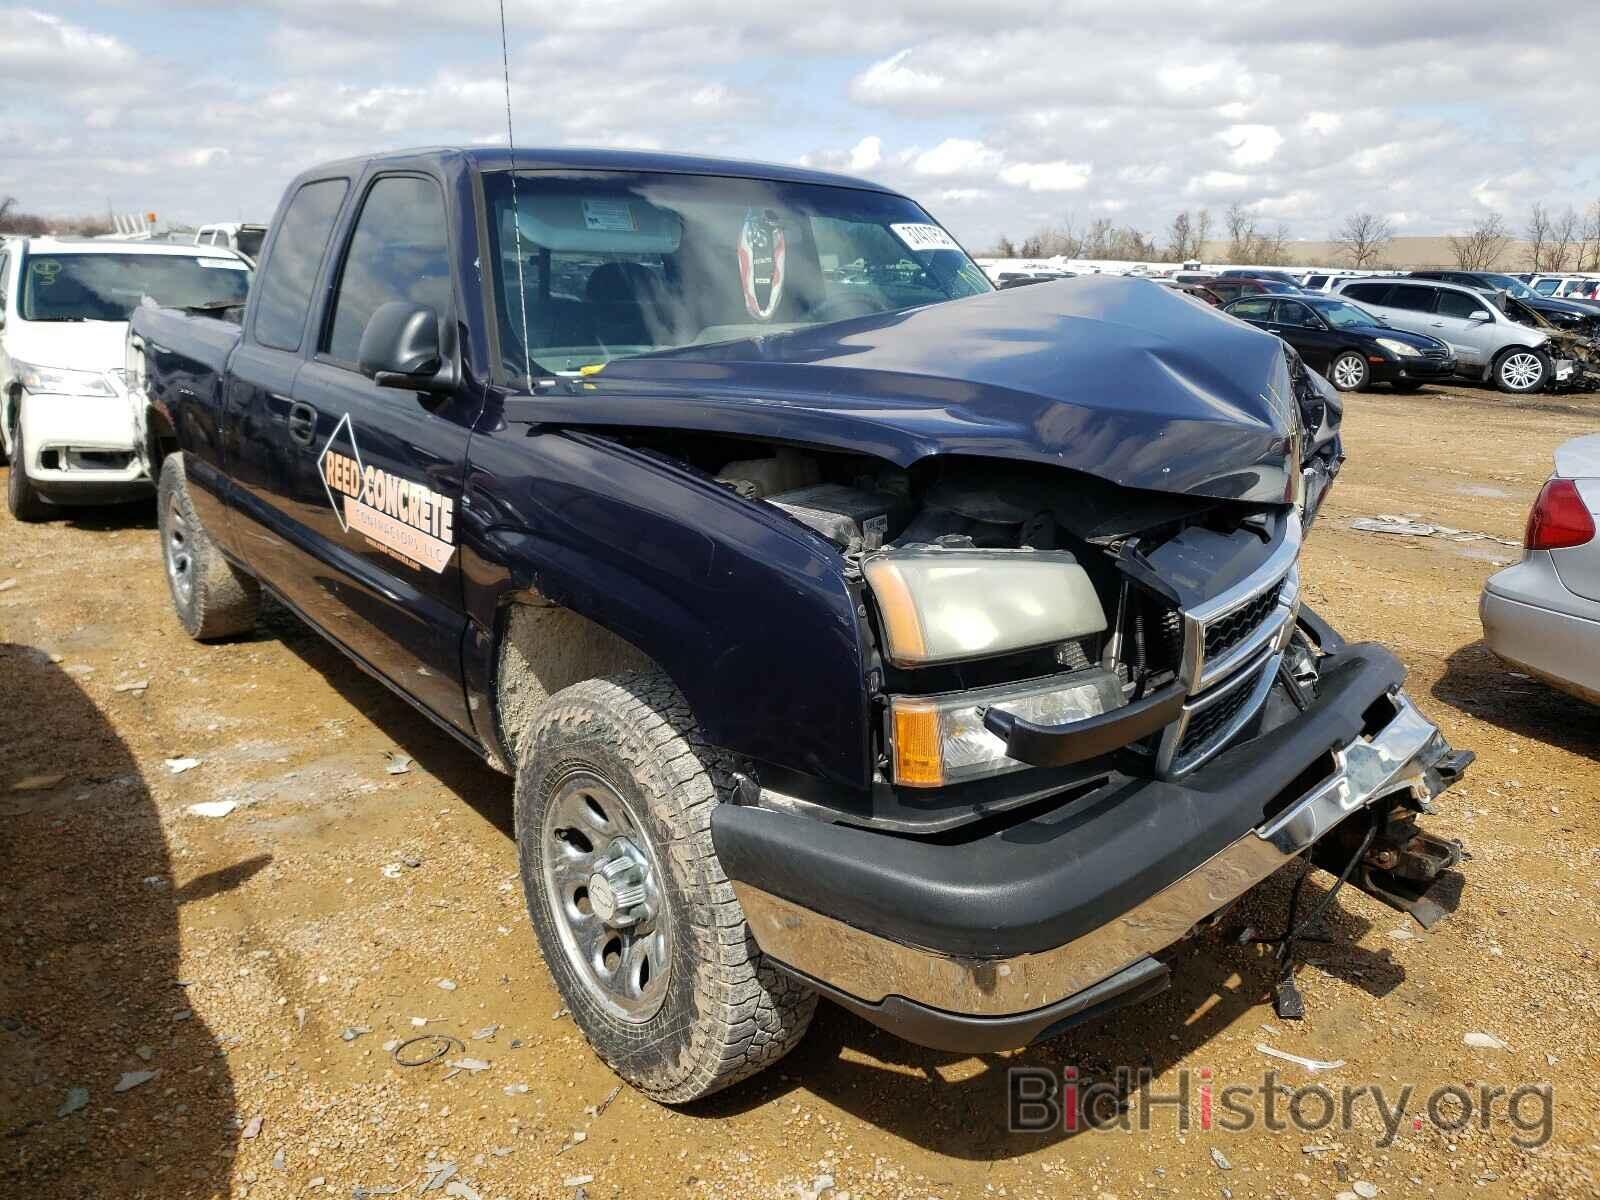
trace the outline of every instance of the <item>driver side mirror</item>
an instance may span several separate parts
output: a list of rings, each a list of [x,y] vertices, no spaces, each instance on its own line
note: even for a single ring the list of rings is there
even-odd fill
[[[437,312],[429,306],[402,301],[391,301],[379,306],[370,318],[359,344],[357,363],[359,371],[380,387],[430,392],[448,392],[456,386],[454,363],[447,363],[441,344],[440,320]]]
[[[1468,319],[1474,321],[1488,321],[1492,320],[1492,314],[1486,310],[1481,309],[1477,309],[1470,314]]]

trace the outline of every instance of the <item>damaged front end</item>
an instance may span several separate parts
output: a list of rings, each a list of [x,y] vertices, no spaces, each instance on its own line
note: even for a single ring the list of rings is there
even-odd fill
[[[1429,890],[1460,854],[1411,822],[1468,765],[1403,693],[1404,668],[1384,648],[1346,644],[1303,604],[1299,550],[1342,463],[1339,396],[1278,340],[1145,283],[1089,280],[1010,292],[760,340],[675,351],[611,364],[570,401],[537,402],[541,420],[587,427],[683,467],[829,545],[855,614],[872,775],[850,789],[789,765],[757,761],[711,822],[716,850],[762,948],[774,962],[866,1017],[922,1043],[969,1051],[1020,1045],[1165,986],[1170,948],[1267,876],[1301,855],[1424,921],[1437,914]]]

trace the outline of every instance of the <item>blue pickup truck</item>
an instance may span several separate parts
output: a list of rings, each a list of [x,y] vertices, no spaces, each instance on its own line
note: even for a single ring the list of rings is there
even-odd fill
[[[1416,823],[1467,764],[1403,692],[1404,668],[1382,647],[1347,643],[1302,603],[1298,552],[1341,462],[1339,396],[1278,339],[1147,281],[1094,276],[999,292],[948,233],[912,200],[869,182],[792,168],[654,154],[438,148],[333,163],[305,172],[286,190],[242,314],[140,308],[130,322],[128,376],[143,405],[165,563],[178,620],[199,641],[247,634],[265,591],[515,783],[515,830],[528,907],[547,965],[590,1044],[630,1083],[668,1104],[699,1098],[779,1059],[805,1033],[819,994],[915,1042],[967,1052],[1021,1046],[1161,990],[1175,945],[1299,856],[1427,924],[1443,913],[1437,881],[1460,847]],[[1294,1009],[1293,946],[1309,920],[1279,936],[1278,1003]]]

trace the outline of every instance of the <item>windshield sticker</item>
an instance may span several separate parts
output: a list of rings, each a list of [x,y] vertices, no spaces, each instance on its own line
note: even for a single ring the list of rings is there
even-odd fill
[[[582,203],[586,229],[613,232],[634,232],[638,229],[631,205],[627,200],[613,199],[585,199]]]
[[[48,287],[54,283],[61,270],[61,265],[57,260],[45,259],[32,259],[29,264],[31,273],[37,277],[40,284]]]
[[[344,532],[355,531],[376,549],[417,570],[424,567],[438,574],[444,571],[454,553],[454,500],[414,481],[363,464],[349,415],[342,416],[318,461],[328,499]],[[342,437],[349,447],[349,455],[333,449]]]
[[[212,258],[199,258],[195,261],[203,268],[235,270],[243,271],[248,270],[247,264],[239,260],[235,260]]]
[[[785,279],[786,251],[786,237],[778,214],[771,210],[750,209],[747,213],[738,241],[738,264],[746,309],[751,316],[763,323],[771,319],[781,301]]]
[[[919,252],[942,250],[960,251],[958,244],[939,226],[928,223],[898,223],[889,226],[893,233],[912,251]]]

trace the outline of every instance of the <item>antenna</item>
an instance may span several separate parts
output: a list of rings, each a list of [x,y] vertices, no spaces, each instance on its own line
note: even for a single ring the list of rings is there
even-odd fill
[[[531,357],[529,341],[522,253],[520,243],[520,220],[517,191],[517,173],[515,163],[511,95],[504,0],[499,0],[499,10],[506,103],[509,169],[513,207],[514,241],[513,250],[516,260],[521,324],[525,363],[525,373],[530,389],[532,386]]]

